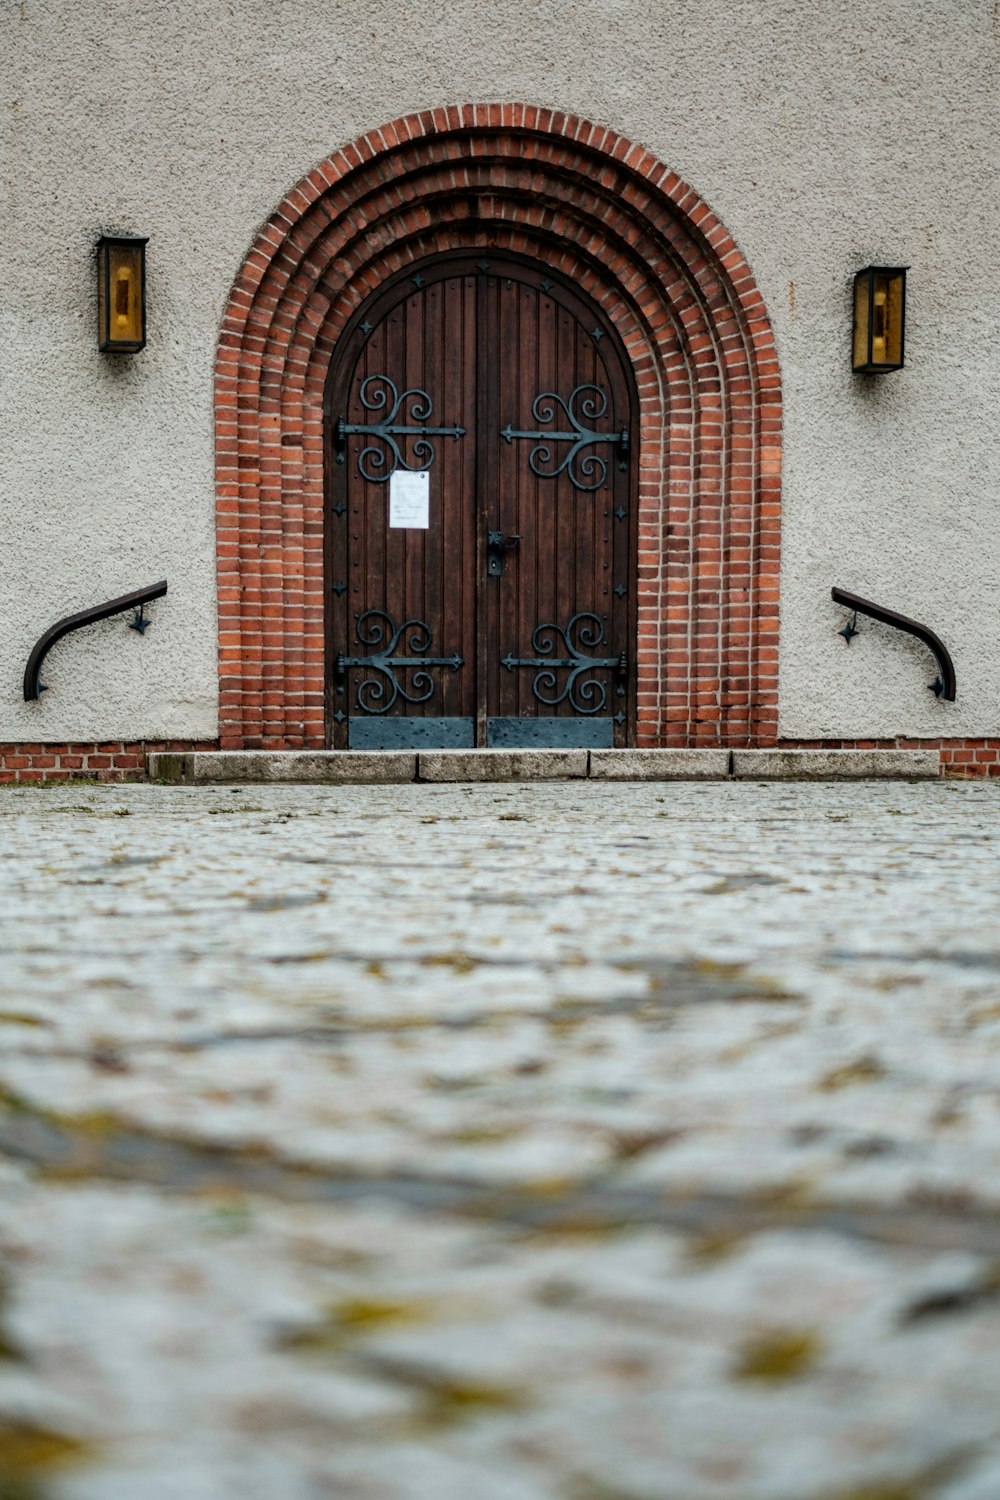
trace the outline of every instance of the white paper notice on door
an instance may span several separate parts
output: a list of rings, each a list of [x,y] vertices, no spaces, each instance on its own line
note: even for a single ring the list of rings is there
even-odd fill
[[[427,529],[429,525],[429,473],[425,471],[409,471],[397,469],[389,476],[389,528]]]

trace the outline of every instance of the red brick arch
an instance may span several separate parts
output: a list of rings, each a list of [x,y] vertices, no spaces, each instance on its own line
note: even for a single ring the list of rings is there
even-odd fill
[[[408,116],[367,134],[320,164],[290,192],[260,232],[238,275],[223,319],[216,369],[217,499],[220,638],[220,746],[312,748],[324,745],[324,387],[338,335],[363,298],[393,272],[438,250],[489,246],[543,259],[585,288],[617,326],[633,364],[639,392],[639,744],[652,745],[768,744],[776,738],[781,411],[778,361],[764,303],[732,238],[696,193],[649,153],[601,126],[546,109],[512,104],[451,107]]]

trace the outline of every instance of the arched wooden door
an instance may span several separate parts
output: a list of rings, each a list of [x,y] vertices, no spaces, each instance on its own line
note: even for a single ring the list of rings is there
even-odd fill
[[[594,303],[540,262],[480,252],[442,254],[391,279],[359,308],[340,341],[328,381],[326,560],[329,743],[350,748],[605,746],[631,744],[634,730],[636,392],[631,370],[617,334]]]

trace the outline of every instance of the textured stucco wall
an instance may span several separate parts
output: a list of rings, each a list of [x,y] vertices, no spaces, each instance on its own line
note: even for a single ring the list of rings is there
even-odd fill
[[[578,0],[574,3],[391,0],[244,0],[200,6],[192,0],[9,0],[0,24],[0,525],[0,739],[47,740],[212,734],[217,720],[211,378],[217,327],[230,284],[257,228],[291,184],[337,146],[396,114],[452,101],[520,98],[578,112],[641,142],[693,184],[735,235],[755,274],[776,327],[786,402],[781,727],[786,736],[983,735],[1000,732],[1000,551],[993,511],[1000,502],[1000,276],[997,93],[1000,76],[1000,11],[992,0],[895,0],[808,6],[797,0]],[[101,229],[149,234],[149,348],[133,359],[108,359],[95,351],[93,245]],[[879,381],[852,377],[848,365],[852,272],[872,260],[910,264],[907,370]],[[52,686],[38,705],[20,702],[22,664],[36,636],[58,616],[166,575],[171,585],[144,640],[112,620],[59,644],[45,673]],[[928,621],[954,651],[960,700],[945,706],[924,689],[934,667],[924,648],[870,622],[848,651],[835,633],[845,614],[828,600],[834,582]]]

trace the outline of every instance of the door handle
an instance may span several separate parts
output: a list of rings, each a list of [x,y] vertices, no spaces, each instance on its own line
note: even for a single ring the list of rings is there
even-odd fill
[[[504,536],[502,532],[496,531],[489,531],[487,538],[487,572],[489,576],[498,577],[503,573],[503,555],[505,551],[516,546],[520,540],[520,534]]]

